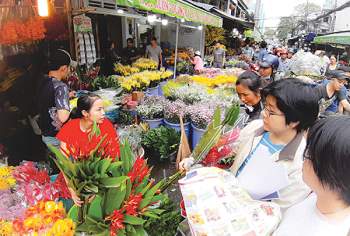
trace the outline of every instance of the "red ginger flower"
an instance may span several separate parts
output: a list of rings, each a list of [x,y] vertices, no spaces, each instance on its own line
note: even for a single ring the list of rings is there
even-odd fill
[[[116,236],[118,234],[118,230],[126,228],[125,227],[123,223],[124,219],[124,215],[122,214],[121,210],[114,210],[114,211],[111,215],[106,218],[106,220],[110,220],[111,221],[110,230],[110,235],[112,236]]]
[[[150,169],[149,169],[145,160],[144,158],[138,157],[135,162],[132,169],[131,170],[128,174],[128,178],[129,176],[131,181],[135,186],[138,186],[133,183],[135,183],[137,184],[142,182],[145,177],[146,176],[150,173]]]
[[[138,215],[138,209],[142,200],[142,194],[141,193],[134,195],[132,194],[130,195],[128,200],[124,206],[124,208],[126,211],[126,213],[127,215],[136,216]]]

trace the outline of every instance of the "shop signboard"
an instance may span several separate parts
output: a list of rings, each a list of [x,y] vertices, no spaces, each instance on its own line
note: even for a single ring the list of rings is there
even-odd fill
[[[181,18],[185,19],[185,20],[213,26],[218,27],[222,27],[222,18],[194,6],[189,3],[177,0],[116,0],[116,4],[118,5],[132,7],[154,12],[155,13],[164,14],[172,17]]]
[[[92,26],[91,19],[89,17],[82,15],[78,16],[73,17],[74,32],[77,33],[83,33],[92,32]]]
[[[337,33],[328,35],[320,36],[314,38],[313,42],[317,44],[333,44],[346,45],[350,45],[350,33],[346,32],[344,33]]]

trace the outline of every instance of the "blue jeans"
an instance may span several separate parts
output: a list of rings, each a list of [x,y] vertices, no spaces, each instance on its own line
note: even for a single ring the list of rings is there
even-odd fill
[[[60,148],[60,142],[57,138],[49,136],[42,136],[42,141],[47,145],[45,146],[51,145],[59,150]]]

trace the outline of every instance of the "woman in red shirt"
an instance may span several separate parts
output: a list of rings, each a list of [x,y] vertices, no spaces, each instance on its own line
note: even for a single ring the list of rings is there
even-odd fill
[[[105,116],[104,108],[102,99],[97,95],[90,93],[79,98],[77,102],[77,107],[72,112],[72,118],[75,118],[65,124],[56,136],[61,143],[61,149],[65,155],[75,158],[89,156],[91,152],[98,144],[102,138],[106,137],[100,146],[99,151],[106,157],[117,158],[120,153],[117,133],[112,124]],[[94,123],[95,121],[100,131],[100,135],[92,133]]]
[[[71,115],[72,119],[64,125],[57,135],[57,139],[60,140],[61,151],[68,157],[76,158],[89,156],[92,150],[98,145],[102,138],[106,137],[100,146],[99,151],[104,157],[119,158],[120,154],[119,143],[117,133],[112,124],[105,116],[104,108],[102,99],[97,95],[90,93],[79,98],[77,102],[77,108],[73,110]],[[72,189],[69,187],[74,203],[79,206],[83,203]],[[100,130],[99,135],[92,132],[94,124],[95,122]]]

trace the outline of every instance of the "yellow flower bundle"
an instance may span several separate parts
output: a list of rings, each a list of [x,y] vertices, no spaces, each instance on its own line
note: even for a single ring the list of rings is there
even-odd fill
[[[16,181],[12,174],[14,167],[5,166],[1,166],[3,167],[0,167],[0,190],[7,190],[15,186],[16,185]]]
[[[115,64],[114,71],[123,76],[128,76],[132,74],[137,73],[140,71],[138,68],[129,66],[130,65],[123,65],[119,63],[117,64]]]
[[[145,58],[141,58],[139,59],[132,64],[132,66],[138,68],[140,70],[156,70],[158,67],[158,65],[154,60]]]
[[[209,78],[201,76],[192,76],[192,78],[191,78],[193,82],[204,85],[208,87],[214,87],[222,85],[233,84],[236,82],[237,78],[237,77],[230,75],[219,75],[213,78]]]

